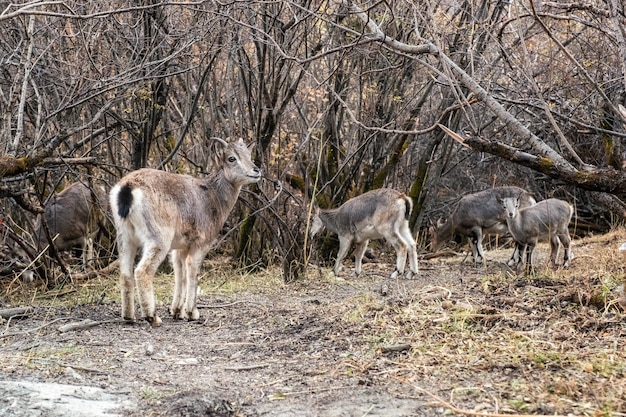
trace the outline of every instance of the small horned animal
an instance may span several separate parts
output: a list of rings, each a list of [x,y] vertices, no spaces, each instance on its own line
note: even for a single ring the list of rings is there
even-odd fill
[[[539,239],[549,238],[551,248],[550,259],[551,265],[556,266],[560,242],[564,247],[564,261],[563,266],[567,267],[573,256],[571,249],[571,239],[568,228],[573,214],[573,207],[567,202],[553,198],[541,201],[533,206],[520,209],[520,196],[517,197],[508,197],[499,199],[506,217],[507,225],[520,251],[520,256],[517,268],[518,273],[523,271],[526,266],[533,267],[533,254]]]
[[[404,273],[407,255],[408,253],[410,269],[407,277],[418,273],[418,264],[415,241],[409,229],[408,221],[412,208],[411,198],[393,189],[381,188],[363,194],[349,200],[337,209],[321,210],[316,207],[310,230],[310,235],[315,236],[321,228],[325,227],[338,234],[340,245],[334,268],[334,275],[339,276],[341,265],[348,252],[352,243],[355,243],[355,272],[358,276],[361,272],[362,258],[367,248],[370,239],[376,239],[385,238],[393,247],[397,254],[396,270],[390,275],[393,279]]]
[[[52,240],[57,250],[68,250],[77,245],[82,247],[82,259],[84,268],[93,258],[93,236],[102,224],[106,207],[106,191],[100,186],[95,186],[92,191],[85,183],[75,182],[57,194],[53,194],[46,203],[44,209],[45,220]],[[49,244],[44,227],[41,214],[36,219],[34,227],[34,237],[37,248],[41,250]]]
[[[251,161],[251,152],[242,139],[232,144],[220,139],[215,139],[217,143],[216,159],[220,166],[219,171],[210,177],[201,178],[144,168],[130,173],[121,179],[111,190],[110,201],[117,233],[118,249],[120,260],[120,277],[123,320],[135,321],[134,297],[133,292],[136,283],[142,316],[153,326],[158,326],[162,323],[155,311],[155,297],[153,287],[153,275],[170,250],[175,277],[174,290],[170,313],[177,319],[197,320],[200,316],[196,304],[199,270],[202,262],[237,201],[241,188],[245,185],[258,182],[261,178],[261,170]],[[141,246],[143,255],[132,273],[135,255]]]
[[[515,186],[505,186],[490,189],[466,195],[460,199],[454,211],[445,223],[438,223],[437,227],[432,230],[432,246],[434,252],[438,251],[443,245],[457,234],[469,237],[469,241],[475,265],[484,261],[484,254],[482,244],[485,234],[497,234],[502,235],[509,232],[499,199],[507,197],[519,197],[520,207],[526,207],[535,204],[535,200],[523,189]],[[508,263],[511,266],[518,259],[518,252],[517,247]]]

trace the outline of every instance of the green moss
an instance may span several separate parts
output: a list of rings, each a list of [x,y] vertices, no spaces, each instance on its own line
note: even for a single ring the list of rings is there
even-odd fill
[[[555,165],[553,160],[549,158],[545,157],[540,157],[539,160],[539,165],[544,169],[550,169],[554,168]]]

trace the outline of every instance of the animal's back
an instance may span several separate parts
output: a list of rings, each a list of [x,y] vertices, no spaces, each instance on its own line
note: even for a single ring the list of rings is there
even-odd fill
[[[221,200],[210,200],[210,196],[230,194],[232,190],[218,190],[215,182],[186,175],[171,173],[149,168],[144,168],[127,174],[115,187],[111,197],[112,208],[118,213],[114,217],[117,223],[126,223],[125,233],[129,233],[142,242],[149,241],[161,241],[172,249],[186,248],[191,243],[203,245],[213,240],[220,228],[213,226],[224,221],[224,213],[228,214],[229,210],[222,210]]]
[[[384,212],[389,210],[391,204],[401,198],[406,198],[403,193],[393,189],[387,188],[379,188],[362,194],[349,200],[340,207],[341,211],[349,214],[352,221],[356,223],[370,217],[377,212]]]
[[[573,207],[568,203],[559,199],[551,198],[539,202],[533,206],[525,208],[519,211],[523,214],[523,226],[529,227],[537,225],[541,225],[548,231],[552,232],[555,230],[550,230],[552,226],[568,226],[571,220],[573,213]]]
[[[499,199],[511,197],[526,196],[523,201],[527,201],[529,197],[528,193],[522,188],[514,186],[505,186],[485,190],[464,196],[459,202],[455,211],[454,215],[456,222],[460,227],[470,227],[477,225],[487,228],[492,227],[497,223],[504,223],[506,219],[500,203]]]
[[[52,238],[58,234],[55,245],[62,250],[68,249],[79,242],[90,232],[97,229],[97,225],[103,216],[106,200],[104,196],[104,190],[100,187],[94,187],[93,191],[84,183],[78,182],[71,185],[61,192],[51,197],[50,201],[46,204],[45,211],[46,221]],[[46,244],[46,237],[39,220],[35,232],[41,246]]]

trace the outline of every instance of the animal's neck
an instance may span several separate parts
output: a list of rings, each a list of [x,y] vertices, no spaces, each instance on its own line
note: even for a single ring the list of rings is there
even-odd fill
[[[520,214],[517,210],[514,214],[514,216],[510,216],[509,213],[506,213],[506,223],[508,227],[512,234],[514,234],[516,230],[520,228],[521,224]]]
[[[326,228],[336,233],[339,228],[338,221],[338,209],[329,209],[327,210],[321,211],[319,215],[320,219]]]
[[[209,204],[214,204],[218,207],[221,217],[225,217],[230,213],[238,198],[241,189],[241,185],[235,185],[226,179],[223,169],[221,170],[211,178],[207,179],[207,184],[209,187],[214,189],[214,193],[209,194],[213,201],[209,201]]]

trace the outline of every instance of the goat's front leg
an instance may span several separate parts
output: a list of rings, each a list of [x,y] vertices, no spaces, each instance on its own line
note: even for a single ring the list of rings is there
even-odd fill
[[[345,258],[352,243],[350,238],[341,237],[339,238],[340,244],[339,250],[337,256],[334,268],[334,274],[338,277],[341,269],[342,263]]]
[[[524,271],[526,264],[527,259],[526,258],[528,249],[528,245],[523,243],[515,243],[518,248],[519,254],[519,258],[517,264],[516,270],[517,274],[521,274]]]
[[[484,266],[486,262],[484,255],[482,245],[483,237],[482,228],[478,226],[472,228],[470,235],[470,242],[474,263],[475,265],[482,262]]]
[[[367,248],[369,241],[370,240],[366,240],[362,242],[357,242],[355,245],[355,252],[354,250],[355,258],[355,271],[356,275],[360,275],[360,274],[362,270],[362,259]]]
[[[514,250],[512,254],[510,259],[507,262],[507,266],[511,267],[517,263],[519,263],[518,262],[520,258],[520,243],[519,245],[516,241],[514,245]]]
[[[197,306],[198,282],[198,276],[201,264],[205,254],[203,253],[198,253],[191,256],[188,256],[185,263],[185,273],[187,282],[184,308],[181,312],[181,318],[192,320],[198,320],[200,316]]]
[[[82,244],[82,253],[83,269],[87,270],[89,265],[93,260],[94,256],[93,239],[88,236],[84,236]]]
[[[170,310],[170,314],[175,318],[182,318],[181,313],[184,307],[187,282],[185,272],[184,261],[185,255],[182,254],[180,250],[174,250],[171,254],[171,259],[174,272],[174,283],[173,296]]]

